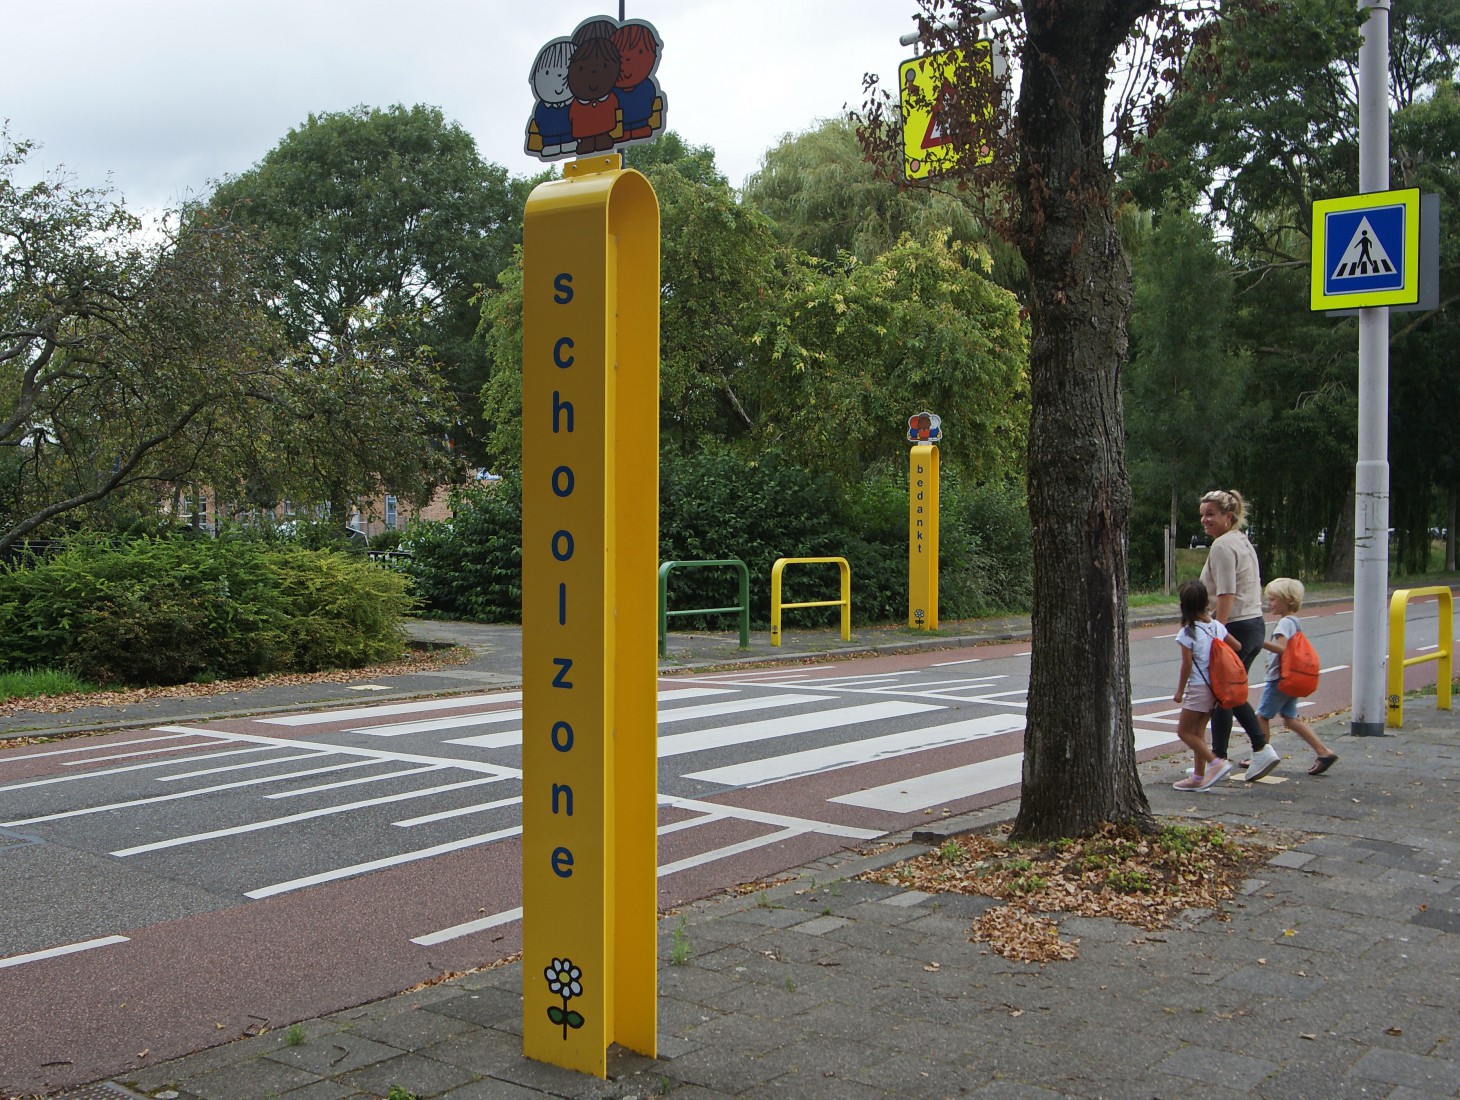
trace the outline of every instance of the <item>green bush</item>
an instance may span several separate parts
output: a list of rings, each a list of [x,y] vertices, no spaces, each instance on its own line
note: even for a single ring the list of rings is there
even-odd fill
[[[904,621],[907,614],[908,546],[908,481],[906,468],[878,470],[851,487],[804,469],[772,450],[751,460],[725,449],[661,457],[659,561],[700,561],[739,558],[750,571],[751,620],[762,630],[770,620],[770,570],[777,557],[846,557],[851,568],[853,616],[858,623]],[[492,486],[455,493],[451,521],[413,523],[402,542],[414,557],[402,567],[414,580],[416,595],[430,611],[443,616],[502,622],[520,622],[521,576],[521,483],[511,477]],[[1030,526],[1020,490],[1001,486],[963,487],[945,472],[940,517],[940,617],[948,620],[1028,608],[1031,595]],[[676,569],[669,582],[669,609],[730,606],[738,595],[734,569]],[[834,566],[800,566],[785,571],[782,592],[785,603],[834,599],[840,594]],[[670,623],[677,629],[732,629],[733,615],[677,616]],[[789,612],[786,625],[827,625],[839,621],[836,607]]]
[[[413,556],[401,567],[414,583],[414,593],[427,609],[442,616],[492,622],[521,622],[521,483],[515,476],[482,486],[456,490],[451,496],[452,519],[444,521],[411,522],[400,545]]]
[[[132,540],[111,545],[78,540],[57,555],[0,571],[0,669],[62,666],[97,682],[156,684],[184,682],[203,676],[230,676],[354,666],[399,655],[404,643],[397,624],[411,604],[403,577],[333,553],[244,541],[169,538]]]

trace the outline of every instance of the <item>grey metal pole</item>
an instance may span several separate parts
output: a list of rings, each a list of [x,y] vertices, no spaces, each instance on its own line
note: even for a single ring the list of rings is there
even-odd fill
[[[1389,467],[1387,459],[1389,307],[1366,307],[1359,311],[1359,410],[1355,510],[1355,574],[1351,734],[1365,736],[1385,734],[1385,665],[1387,642]],[[1359,11],[1367,12],[1359,58],[1359,191],[1363,193],[1386,191],[1389,185],[1388,47],[1390,0],[1358,0]]]

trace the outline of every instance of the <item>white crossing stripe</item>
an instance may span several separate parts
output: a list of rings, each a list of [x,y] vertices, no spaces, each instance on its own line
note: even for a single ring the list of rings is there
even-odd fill
[[[286,716],[260,720],[265,724],[289,726],[302,726],[415,713],[522,701],[522,691],[516,690],[489,694],[454,696],[441,699],[353,708]]]
[[[989,716],[894,734],[837,744],[688,774],[687,778],[737,787],[761,785],[1003,734],[1022,730],[1026,718],[1021,714]]]
[[[659,710],[657,722],[661,726],[676,722],[810,703],[832,701],[835,696],[799,695],[786,694]],[[490,749],[515,747],[520,745],[523,731],[519,728],[495,733],[477,735],[449,740],[445,743]]]
[[[6,968],[126,942],[130,942],[128,936],[112,935],[4,958],[0,958],[0,968]]]
[[[481,724],[507,722],[520,722],[522,718],[521,707],[508,710],[502,710],[450,716],[443,718],[378,726],[354,727],[346,732],[365,734],[382,737],[391,737],[420,732],[427,732],[458,728]],[[658,702],[728,694],[732,689],[698,688],[676,688],[658,691]],[[447,742],[462,744],[474,743],[468,740]]]
[[[327,882],[353,877],[361,874],[493,842],[521,834],[521,825],[489,833],[472,836],[418,850],[357,864],[271,885],[247,892],[245,896],[256,900]]]
[[[494,927],[521,919],[523,912],[521,906],[507,911],[460,924],[432,933],[413,938],[411,942],[421,946],[432,946]]]
[[[1022,752],[830,798],[830,802],[900,813],[912,813],[934,806],[1009,786],[1019,785],[1022,781]],[[1137,751],[1173,742],[1170,732],[1138,730],[1135,735],[1135,747]]]
[[[794,715],[774,719],[725,726],[660,738],[658,754],[661,758],[827,729],[945,709],[933,704],[889,701]]]
[[[182,836],[114,851],[108,854],[119,858],[261,830],[302,821],[410,799],[419,798],[482,784],[501,781],[501,775],[462,781],[355,802],[321,808],[276,818]]]

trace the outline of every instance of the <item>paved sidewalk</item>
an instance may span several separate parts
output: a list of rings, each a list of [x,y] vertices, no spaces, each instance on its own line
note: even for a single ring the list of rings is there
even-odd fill
[[[912,892],[856,881],[856,874],[926,850],[942,836],[1009,819],[1012,805],[938,823],[934,832],[895,836],[890,851],[824,860],[752,895],[708,899],[661,920],[659,1058],[616,1051],[607,1082],[529,1061],[520,1055],[521,963],[504,965],[302,1024],[293,1037],[284,1028],[65,1094],[71,1100],[143,1095],[172,1100],[324,1099],[388,1096],[396,1086],[419,1098],[634,1097],[975,1097],[989,1100],[1076,1098],[1427,1098],[1460,1096],[1460,719],[1424,698],[1406,704],[1406,727],[1390,738],[1350,738],[1345,715],[1318,724],[1341,761],[1323,778],[1305,776],[1309,754],[1290,733],[1277,738],[1286,759],[1272,777],[1252,786],[1230,781],[1209,795],[1173,791],[1186,761],[1178,756],[1140,766],[1156,813],[1252,826],[1298,839],[1258,870],[1223,914],[1193,911],[1171,930],[1151,934],[1107,919],[1062,917],[1061,935],[1080,939],[1079,959],[1042,965],[1009,962],[968,941],[968,925],[987,900]]]

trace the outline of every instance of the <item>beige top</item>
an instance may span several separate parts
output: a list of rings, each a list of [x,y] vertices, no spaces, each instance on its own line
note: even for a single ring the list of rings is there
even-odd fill
[[[1226,621],[1233,622],[1262,616],[1260,569],[1256,553],[1247,535],[1239,530],[1233,529],[1220,536],[1213,542],[1200,578],[1206,587],[1214,606],[1219,595],[1232,594],[1235,601]]]

